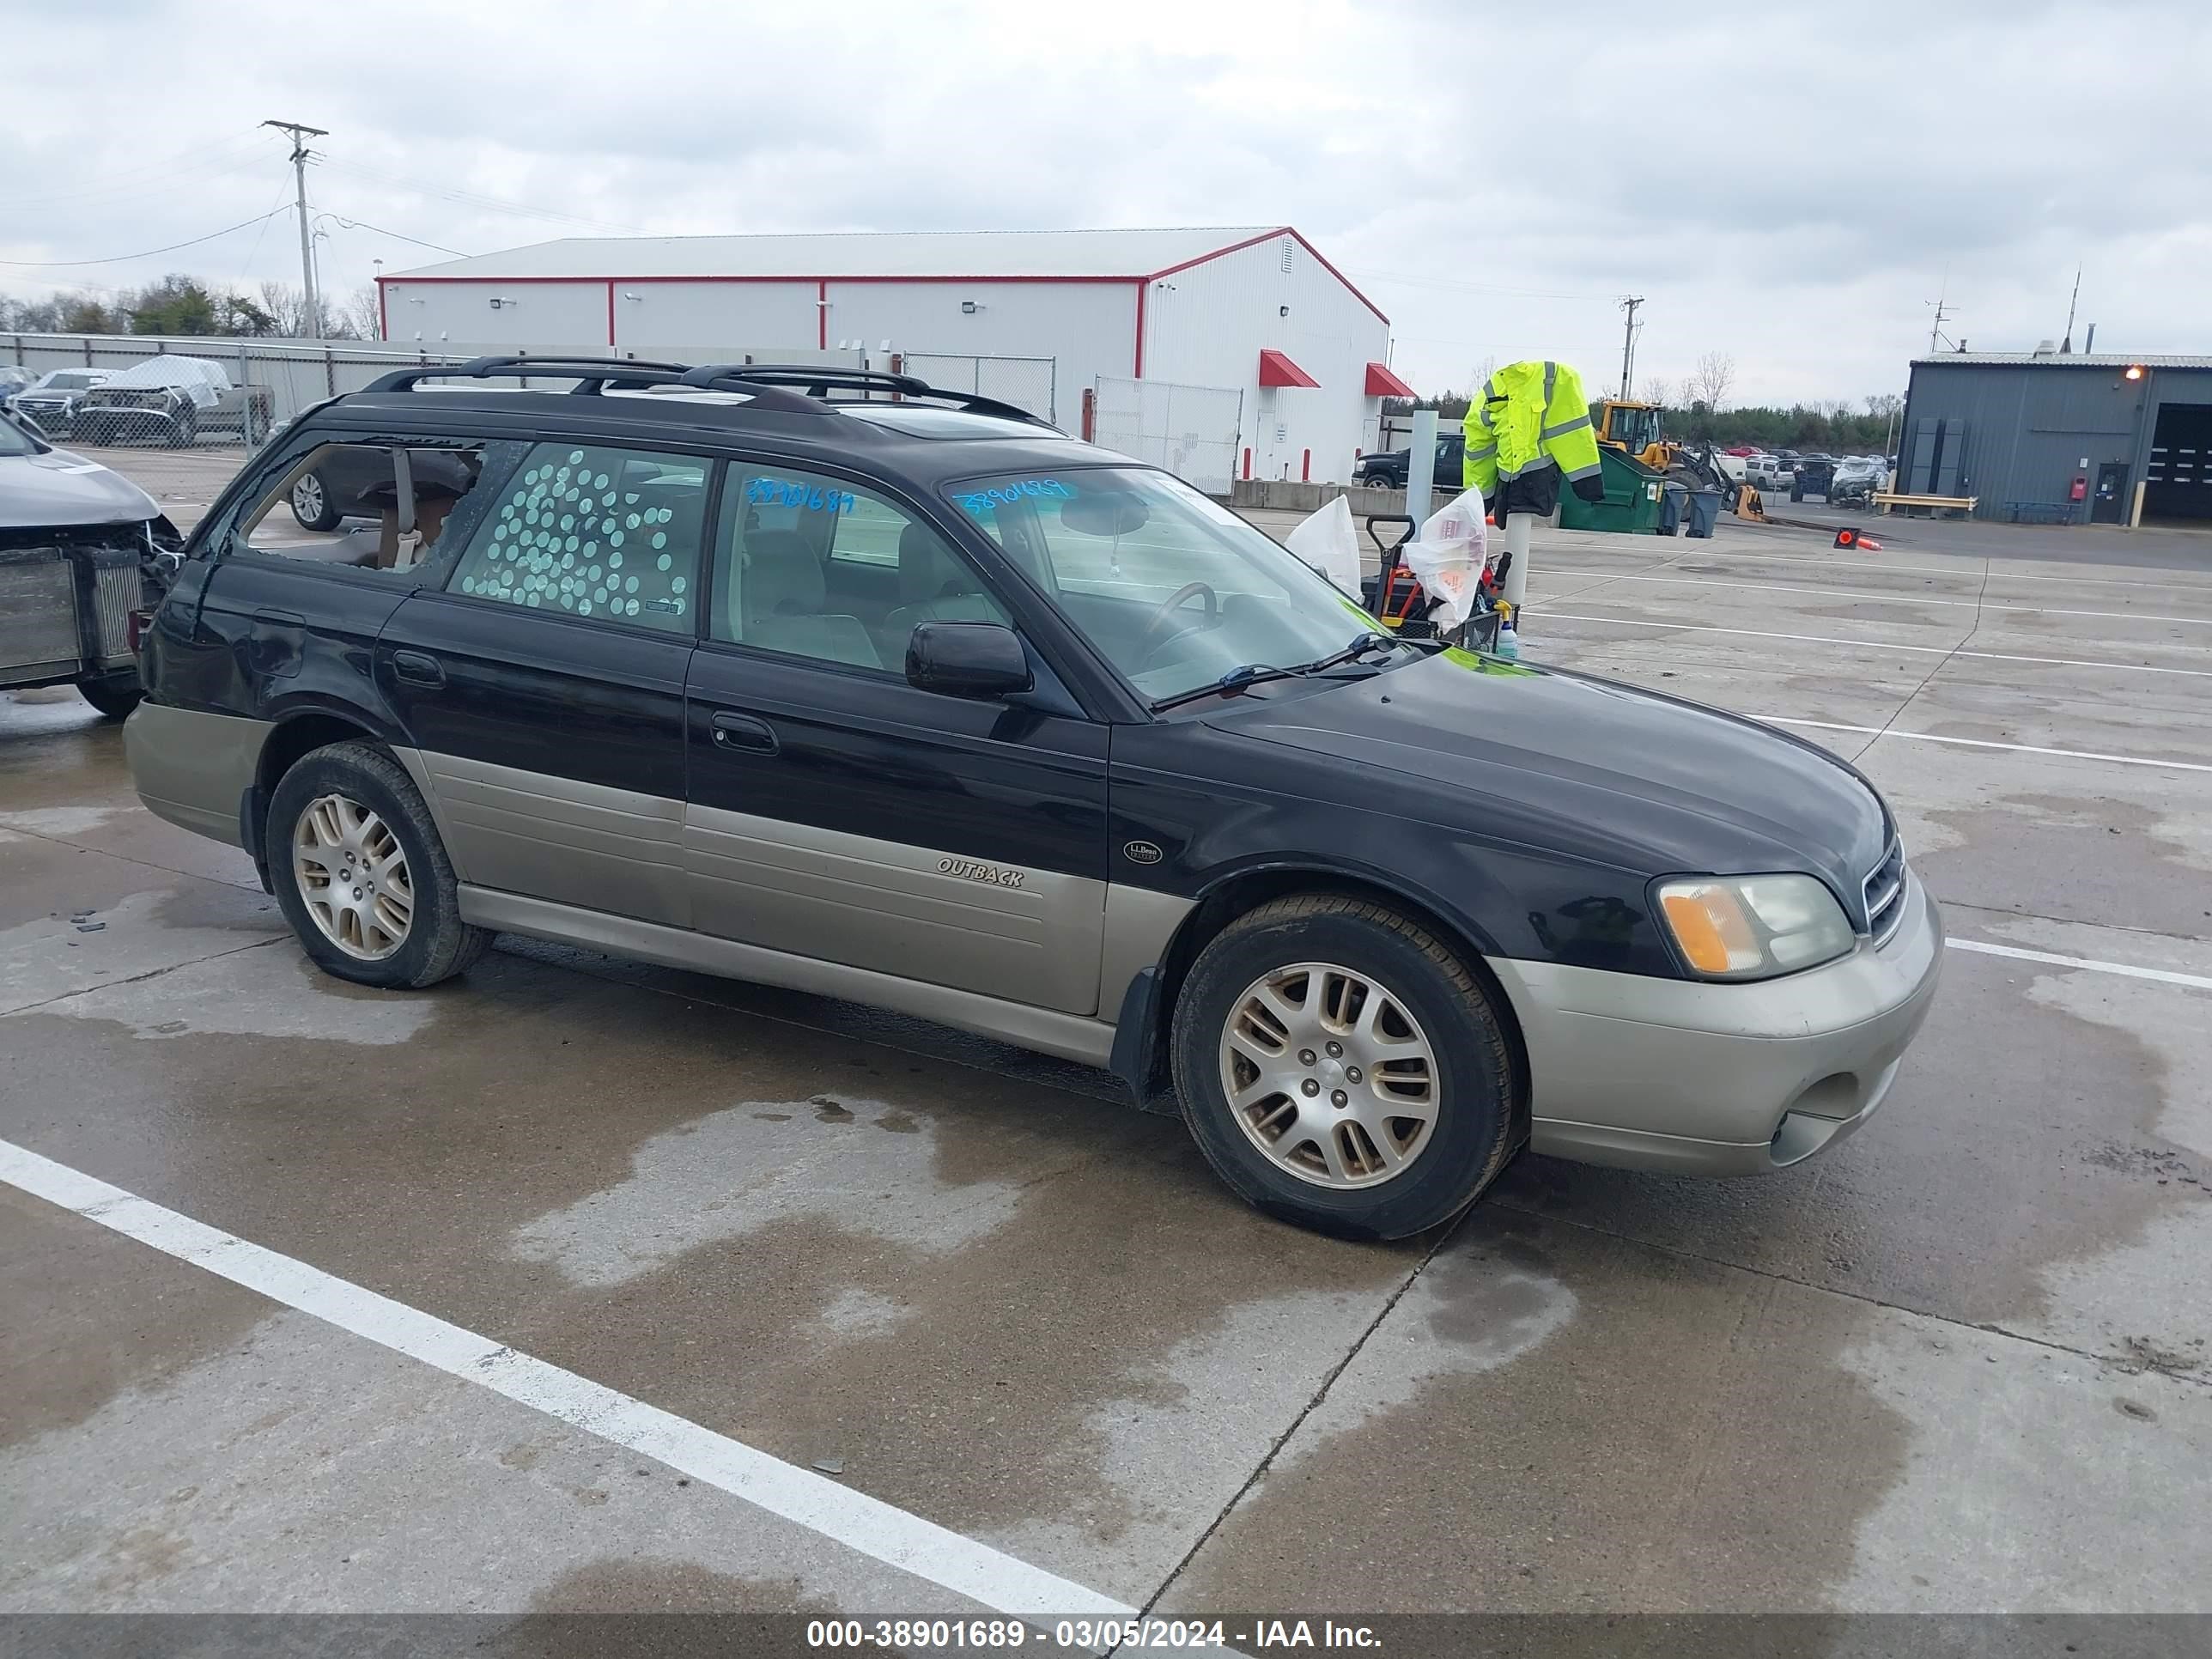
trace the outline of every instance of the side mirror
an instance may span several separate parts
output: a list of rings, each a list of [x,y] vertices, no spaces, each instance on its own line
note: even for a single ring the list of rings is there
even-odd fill
[[[1031,690],[1032,676],[1024,644],[1013,629],[997,622],[925,621],[916,624],[908,646],[905,669],[908,683],[919,689],[950,696],[982,699],[1006,696]]]

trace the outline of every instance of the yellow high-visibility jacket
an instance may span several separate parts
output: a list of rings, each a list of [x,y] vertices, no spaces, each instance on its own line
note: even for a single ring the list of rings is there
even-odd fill
[[[1599,472],[1601,463],[1582,381],[1574,368],[1551,362],[1527,361],[1509,365],[1492,374],[1465,416],[1466,482],[1480,487],[1486,499],[1495,495],[1499,479],[1510,479],[1547,461],[1555,462],[1568,483]]]

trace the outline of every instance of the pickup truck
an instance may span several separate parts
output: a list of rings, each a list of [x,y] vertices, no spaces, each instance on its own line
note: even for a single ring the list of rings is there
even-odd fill
[[[173,447],[189,447],[204,430],[235,433],[241,443],[252,447],[270,434],[274,402],[267,387],[233,386],[222,364],[209,360],[167,354],[130,367],[85,392],[71,412],[68,434],[73,441],[106,444],[137,439],[163,441]]]
[[[1365,486],[1404,489],[1408,482],[1410,448],[1366,455],[1359,460],[1355,470],[1355,481]],[[1456,491],[1463,488],[1463,465],[1465,442],[1463,434],[1437,438],[1433,478],[1435,489]]]

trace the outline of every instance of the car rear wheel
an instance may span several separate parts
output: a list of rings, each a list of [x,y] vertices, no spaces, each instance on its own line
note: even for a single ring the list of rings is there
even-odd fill
[[[309,957],[325,972],[356,982],[389,988],[422,988],[465,970],[488,949],[492,935],[460,920],[456,878],[426,806],[405,772],[388,753],[367,742],[345,742],[311,751],[284,774],[273,793],[263,844],[280,906]]]
[[[129,714],[143,699],[143,690],[135,672],[79,682],[77,687],[82,696],[106,720],[121,720]]]
[[[1249,1203],[1276,1218],[1347,1238],[1397,1238],[1447,1221],[1465,1209],[1499,1171],[1512,1148],[1512,1067],[1502,1028],[1484,990],[1451,950],[1425,929],[1381,904],[1345,896],[1310,895],[1272,901],[1232,922],[1200,953],[1178,997],[1172,1041],[1175,1078],[1187,1123],[1218,1175]]]
[[[310,471],[296,481],[289,493],[290,509],[298,524],[306,530],[322,532],[335,528],[342,519],[319,472]]]
[[[189,405],[172,427],[169,440],[170,447],[178,448],[189,447],[196,442],[198,433],[197,409]]]

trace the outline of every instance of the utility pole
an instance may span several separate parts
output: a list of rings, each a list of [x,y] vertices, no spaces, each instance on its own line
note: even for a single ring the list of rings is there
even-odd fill
[[[327,131],[286,121],[267,120],[261,125],[291,134],[294,147],[290,160],[295,167],[307,334],[314,339],[321,337],[320,320],[305,179],[305,167],[309,153],[306,141],[308,137],[327,136]]]
[[[1635,311],[1645,301],[1642,296],[1625,296],[1619,302],[1626,313],[1623,363],[1620,398],[1625,402],[1631,398],[1632,355],[1636,329]]]
[[[2069,303],[2069,314],[2063,337],[2060,349],[2063,354],[2070,354],[2072,350],[2071,334],[2078,303],[2078,296],[2082,269],[2077,264],[2076,275]]]

